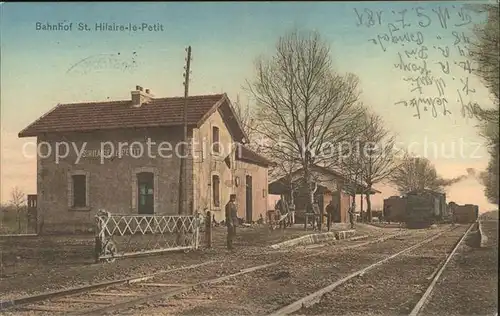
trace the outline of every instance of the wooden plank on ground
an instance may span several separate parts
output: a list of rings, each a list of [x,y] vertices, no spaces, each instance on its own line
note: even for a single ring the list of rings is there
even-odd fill
[[[213,299],[206,297],[191,297],[187,296],[185,297],[179,297],[175,299],[179,300],[183,300],[198,301],[209,301]]]
[[[98,304],[107,304],[111,303],[111,301],[103,300],[89,300],[85,299],[69,298],[61,298],[53,301],[56,302],[60,302],[75,303],[79,303]]]

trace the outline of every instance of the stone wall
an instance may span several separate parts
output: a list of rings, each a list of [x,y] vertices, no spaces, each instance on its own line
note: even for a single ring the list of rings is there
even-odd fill
[[[137,173],[146,171],[154,173],[155,213],[162,214],[173,214],[177,213],[180,160],[175,153],[175,145],[182,137],[182,130],[177,128],[163,128],[159,129],[98,132],[60,135],[48,135],[44,137],[38,137],[38,143],[47,142],[52,149],[52,153],[45,158],[38,157],[37,183],[39,216],[44,232],[57,231],[75,232],[79,230],[86,231],[93,226],[95,213],[101,208],[116,214],[137,214]],[[87,194],[87,207],[75,209],[71,207],[71,178],[72,174],[86,174],[88,183]],[[127,143],[121,157],[105,158],[101,164],[101,158],[93,156],[93,150],[105,149],[105,154],[109,154],[113,151],[118,156],[118,142]],[[163,146],[162,155],[171,157],[160,158],[158,147],[160,142],[172,143],[172,149],[168,151],[168,146]],[[61,142],[69,143],[69,153],[66,158],[56,159],[56,148],[59,147],[60,156],[64,156],[66,148]],[[77,152],[81,150],[85,141],[88,157],[82,157],[79,162]],[[142,143],[145,152],[140,156],[139,145],[131,143],[135,141]],[[43,155],[48,154],[45,144],[40,147]],[[136,150],[126,153],[126,146]],[[148,137],[151,141],[148,155]],[[113,143],[114,149],[105,141]]]

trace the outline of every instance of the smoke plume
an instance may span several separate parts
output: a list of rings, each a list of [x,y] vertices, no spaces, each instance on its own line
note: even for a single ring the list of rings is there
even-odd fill
[[[468,178],[468,176],[464,175],[458,177],[450,179],[442,179],[444,178],[438,179],[438,181],[439,185],[445,187],[451,186]]]
[[[461,176],[450,179],[446,179],[442,178],[438,179],[438,182],[440,186],[447,187],[451,186],[459,182],[472,178],[476,179],[479,183],[483,184],[483,180],[485,175],[485,172],[477,172],[476,169],[472,168],[466,168],[467,175],[461,175]]]
[[[466,169],[469,176],[470,177],[475,179],[482,185],[484,185],[487,174],[487,172],[485,171],[477,172],[477,170],[473,168],[468,168]]]

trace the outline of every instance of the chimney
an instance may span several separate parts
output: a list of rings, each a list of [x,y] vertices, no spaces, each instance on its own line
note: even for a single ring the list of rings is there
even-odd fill
[[[131,96],[132,104],[133,107],[139,107],[146,103],[148,103],[153,97],[154,96],[150,94],[150,89],[146,89],[144,93],[144,88],[138,85],[137,84],[136,89],[136,90],[131,92]]]

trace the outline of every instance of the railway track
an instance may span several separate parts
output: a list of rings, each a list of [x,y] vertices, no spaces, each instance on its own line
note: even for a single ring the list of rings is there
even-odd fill
[[[471,224],[467,230],[462,236],[459,240],[454,246],[452,250],[446,258],[444,262],[438,266],[440,269],[433,273],[433,277],[431,282],[424,293],[419,300],[415,305],[411,311],[409,315],[412,316],[418,316],[422,312],[425,305],[429,300],[436,284],[452,258],[474,225],[475,224]]]
[[[91,315],[101,315],[134,309],[144,304],[159,301],[172,301],[171,298],[180,298],[187,293],[191,293],[196,290],[201,291],[230,291],[244,278],[251,279],[259,277],[254,274],[267,274],[288,264],[282,260],[244,268],[231,266],[231,262],[207,262],[202,264],[164,271],[144,277],[119,280],[89,286],[77,289],[72,289],[49,295],[28,297],[6,303],[14,315],[20,315],[24,313],[32,315],[34,311],[38,314]],[[327,250],[315,249],[307,254],[300,254],[295,259],[306,268],[312,263],[322,259],[327,260],[331,257],[322,257]],[[400,233],[368,241],[360,241],[355,244],[336,249],[336,256],[340,255],[343,250],[364,247],[374,243],[381,242],[391,239],[404,238],[407,233]],[[361,270],[363,273],[387,261],[424,244],[438,237],[448,230],[444,230],[424,240]],[[290,308],[291,303],[272,315],[281,315],[300,309],[304,301],[311,301],[308,299],[300,299],[299,308]],[[187,300],[205,303],[208,299],[187,297]],[[352,275],[337,281],[338,285],[353,277]],[[310,256],[316,256],[315,260],[310,260]],[[203,270],[196,270],[204,265]],[[189,280],[189,284],[185,284],[185,280]]]
[[[10,300],[2,302],[2,309],[6,316],[8,311],[15,315],[21,315],[25,312],[30,315],[34,312],[41,315],[45,313],[49,315],[59,314],[68,315],[98,315],[138,305],[159,297],[172,297],[188,290],[195,286],[206,285],[215,285],[228,279],[234,277],[276,265],[278,262],[245,268],[231,267],[231,262],[210,261],[204,263],[163,271],[142,277],[129,278],[47,293]],[[183,279],[189,279],[189,284],[183,283]],[[197,271],[201,267],[205,269]],[[207,274],[214,277],[206,277]],[[221,273],[224,276],[216,276]]]
[[[391,310],[386,313],[397,314],[405,314],[404,309],[410,310],[406,314],[417,316],[422,311],[442,273],[462,242],[475,224],[471,224],[464,232],[458,227],[440,233],[411,246],[364,268],[354,272],[341,279],[270,314],[268,316],[287,315],[294,313],[301,315],[346,315],[350,305],[349,315],[362,315],[370,311],[377,311],[377,307],[384,307]],[[414,270],[409,270],[406,264],[410,261],[418,261],[422,261],[422,268]],[[421,284],[417,281],[423,282],[428,284],[423,292],[421,285],[409,293],[402,289]],[[385,290],[389,290],[383,294],[384,298],[377,296]],[[430,243],[435,244],[431,247],[422,247]],[[386,281],[394,276],[398,276],[392,280]],[[444,234],[450,235],[440,238]],[[388,308],[387,304],[394,304]],[[442,254],[436,256],[436,252]]]
[[[215,268],[214,274],[222,270],[221,262],[215,261],[204,262],[204,263],[166,270],[145,276],[127,278],[39,294],[8,300],[0,301],[0,311],[17,315],[21,313],[54,314],[60,313],[66,315],[84,315],[101,314],[115,310],[120,310],[153,300],[157,297],[168,298],[190,290],[194,287],[209,285],[213,286],[230,278],[256,271],[272,267],[280,263],[280,260],[270,264],[254,266],[236,271],[231,270],[229,275],[209,279],[198,276],[194,278],[200,282],[193,282],[193,270],[211,265]],[[378,238],[359,239],[353,238],[352,243],[340,249],[350,249],[380,242],[403,235],[405,233],[398,233]],[[317,256],[326,251],[321,249],[316,249],[305,254],[297,253],[304,259],[313,256]],[[183,283],[181,278],[178,274],[187,272],[186,279],[191,279],[189,284]],[[177,274],[174,278],[171,274]],[[172,281],[181,279],[179,282]]]
[[[399,256],[435,240],[452,229],[447,229],[437,232],[430,230],[422,231],[411,236],[398,235],[390,242],[371,245],[365,244],[359,244],[359,251],[344,251],[353,247],[345,247],[316,256],[314,260],[297,258],[294,262],[288,262],[284,265],[263,269],[251,275],[246,275],[225,284],[226,288],[204,288],[194,289],[185,295],[176,300],[165,300],[137,310],[129,310],[127,314],[132,315],[152,314],[157,315],[265,315],[271,313],[271,315],[286,315],[299,311],[305,303],[314,304],[314,299],[319,300],[323,294],[328,292],[328,287],[335,283],[339,285],[358,275],[368,275],[369,270],[382,265]],[[316,294],[315,299],[310,296],[303,297],[304,293],[311,293]],[[322,288],[325,293],[317,294],[318,287]],[[339,309],[340,315],[345,314],[343,309]],[[360,265],[365,267],[359,271]]]
[[[320,287],[331,284],[332,280],[337,281],[354,269],[371,264],[379,257],[386,258],[395,252],[413,247],[417,240],[425,239],[420,246],[442,235],[445,231],[423,230],[419,233],[394,235],[389,238],[380,238],[385,241],[392,239],[389,243],[362,242],[358,244],[340,248],[325,250],[311,254],[315,259],[297,257],[282,264],[257,271],[253,274],[243,275],[237,279],[224,282],[222,287],[201,287],[188,292],[174,300],[162,299],[145,307],[144,306],[134,310],[122,311],[130,315],[227,315],[265,315],[293,301],[293,297],[300,297],[307,293],[315,292]],[[369,249],[376,249],[374,256],[365,256]],[[346,251],[357,247],[360,251]]]

